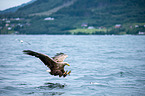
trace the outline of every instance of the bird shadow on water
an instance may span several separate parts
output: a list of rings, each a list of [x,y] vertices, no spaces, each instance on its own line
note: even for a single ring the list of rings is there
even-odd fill
[[[47,82],[49,83],[45,83],[43,84],[45,85],[34,88],[38,90],[37,91],[35,90],[34,92],[30,92],[26,94],[29,95],[27,94],[31,95],[33,95],[31,94],[38,96],[36,95],[41,96],[53,96],[58,95],[56,96],[64,94],[65,92],[60,91],[59,89],[63,89],[66,85],[67,84],[53,83]],[[56,91],[57,89],[57,93]]]
[[[42,86],[36,87],[39,89],[47,90],[58,89],[63,89],[66,85],[67,84],[54,83],[53,83],[47,82],[49,83],[46,83]]]
[[[56,96],[64,94],[66,92],[30,92],[32,93],[27,93],[27,96],[31,95],[30,96],[32,95],[33,96],[55,96],[56,94]]]

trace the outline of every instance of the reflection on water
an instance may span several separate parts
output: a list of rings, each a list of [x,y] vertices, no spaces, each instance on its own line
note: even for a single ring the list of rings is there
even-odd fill
[[[32,95],[33,94],[35,96],[50,96],[61,95],[65,93],[63,92],[38,92],[40,93],[34,92],[30,92],[32,93],[27,93],[27,95]]]
[[[53,83],[47,82],[49,83],[44,83],[44,85],[42,86],[37,87],[33,88],[30,89],[28,93],[28,90],[25,94],[29,95],[42,96],[50,96],[61,95],[65,93],[65,92],[60,91],[59,89],[62,89],[67,85],[58,83]]]
[[[57,83],[52,83],[48,82],[50,83],[45,83],[44,86],[37,87],[38,89],[51,90],[56,88],[57,89],[62,89],[67,85],[63,84]]]

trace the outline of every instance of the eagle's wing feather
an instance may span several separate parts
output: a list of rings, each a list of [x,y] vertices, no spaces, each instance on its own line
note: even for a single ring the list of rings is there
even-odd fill
[[[52,70],[53,69],[56,67],[57,67],[57,63],[52,59],[46,55],[39,53],[29,50],[24,50],[23,52],[26,54],[37,57],[38,58],[48,67]]]
[[[55,62],[63,62],[65,58],[67,58],[69,56],[63,53],[58,53],[53,57],[52,57]]]

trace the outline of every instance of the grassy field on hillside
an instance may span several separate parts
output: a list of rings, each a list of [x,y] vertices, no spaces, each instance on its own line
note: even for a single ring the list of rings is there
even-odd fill
[[[105,32],[103,33],[107,32],[107,29],[76,29],[68,31],[72,33],[71,34],[83,33],[88,34],[92,34],[98,32]]]

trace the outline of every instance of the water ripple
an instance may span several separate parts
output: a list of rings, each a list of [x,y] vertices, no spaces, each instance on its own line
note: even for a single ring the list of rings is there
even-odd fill
[[[65,96],[79,96],[77,95],[86,96],[145,96],[145,91],[144,93],[145,85],[145,50],[145,36],[99,36],[93,35],[95,36],[90,36],[58,35],[0,35],[0,70],[0,95],[3,96],[56,96],[60,95]],[[22,51],[27,49],[43,53],[48,55],[52,57],[57,53],[62,52],[67,54],[70,56],[64,60],[72,66],[64,68],[67,70],[72,70],[71,75],[65,78],[61,78],[52,76],[44,70],[48,70],[48,68],[37,58],[23,54]],[[17,42],[16,39],[19,39],[31,43],[31,45],[24,43]]]

